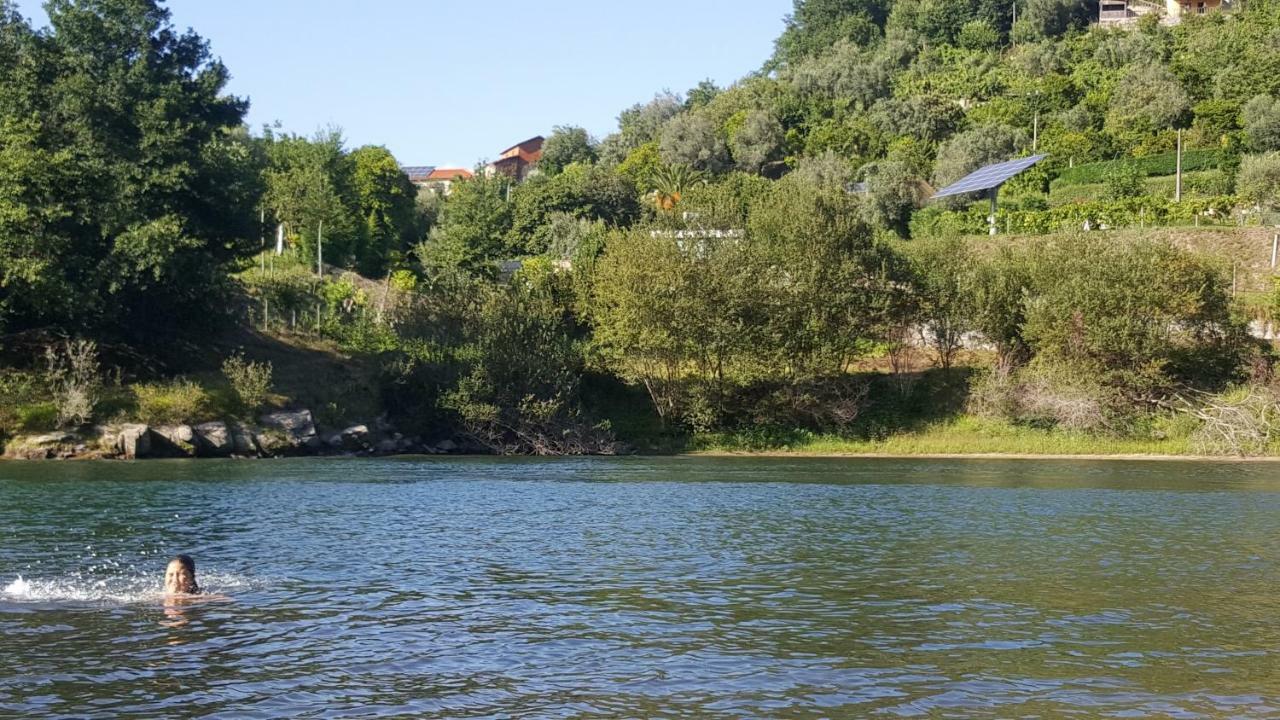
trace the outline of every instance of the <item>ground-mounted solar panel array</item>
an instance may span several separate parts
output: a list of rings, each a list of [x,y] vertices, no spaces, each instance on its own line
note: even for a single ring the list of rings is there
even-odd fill
[[[986,166],[937,192],[933,197],[935,199],[968,193],[985,191],[997,188],[1019,174],[1030,168],[1048,156],[1042,154]]]

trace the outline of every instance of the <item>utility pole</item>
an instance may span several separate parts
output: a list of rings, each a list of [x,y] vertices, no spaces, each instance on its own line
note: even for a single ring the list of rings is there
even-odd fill
[[[323,236],[323,219],[319,223],[317,242],[317,271],[318,277],[323,278],[322,248]]]
[[[266,269],[266,258],[265,233],[265,208],[261,209],[260,222],[260,239],[261,251],[260,255],[262,271],[265,275]]]
[[[1183,189],[1183,130],[1178,128],[1177,136],[1176,182],[1175,201],[1180,203],[1182,199]]]

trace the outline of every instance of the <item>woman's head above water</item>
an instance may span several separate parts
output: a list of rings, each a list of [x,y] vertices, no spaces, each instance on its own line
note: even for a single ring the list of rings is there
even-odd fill
[[[196,579],[194,560],[190,556],[183,554],[175,557],[169,562],[165,572],[164,589],[166,594],[196,594],[200,592]]]

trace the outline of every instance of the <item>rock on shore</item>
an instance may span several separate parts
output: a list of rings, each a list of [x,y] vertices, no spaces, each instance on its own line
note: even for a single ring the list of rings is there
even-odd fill
[[[325,431],[318,427],[309,409],[293,412],[277,412],[261,416],[256,425],[227,420],[192,425],[150,426],[142,424],[128,424],[95,426],[76,431],[48,433],[12,438],[4,446],[4,458],[19,460],[98,458],[131,460],[157,458],[217,458],[240,457],[259,458],[322,455],[450,454],[477,450],[448,439],[433,443],[403,436],[384,420],[369,424],[358,424]]]

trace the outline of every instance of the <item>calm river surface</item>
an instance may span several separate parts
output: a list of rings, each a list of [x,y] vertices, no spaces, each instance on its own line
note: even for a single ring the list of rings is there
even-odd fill
[[[222,716],[227,717],[921,717],[1280,717],[1280,466],[1153,463],[723,459],[675,459],[540,461],[407,459],[113,464],[0,464],[0,717]],[[166,609],[157,592],[168,555],[194,554],[204,586],[230,600]]]

